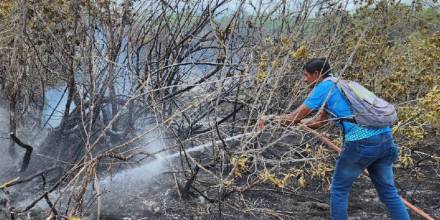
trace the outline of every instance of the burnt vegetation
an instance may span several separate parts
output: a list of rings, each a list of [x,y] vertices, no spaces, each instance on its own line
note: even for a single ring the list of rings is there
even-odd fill
[[[268,126],[260,133],[256,132],[256,120],[263,115],[287,113],[299,105],[309,91],[301,81],[304,61],[313,57],[328,57],[337,76],[358,81],[397,106],[400,121],[392,128],[400,148],[399,161],[395,163],[396,180],[402,196],[435,218],[440,218],[439,182],[440,151],[438,147],[440,118],[440,10],[437,1],[422,0],[404,4],[399,1],[332,1],[328,0],[280,1],[175,0],[167,1],[129,0],[114,1],[110,0],[5,0],[0,3],[0,94],[6,122],[0,132],[2,158],[8,158],[0,173],[0,218],[23,219],[31,213],[36,218],[59,219],[75,219],[80,217],[109,218],[110,211],[103,208],[102,194],[112,194],[102,189],[100,181],[109,175],[167,157],[170,165],[156,178],[174,192],[166,199],[174,201],[159,205],[165,212],[129,208],[119,216],[167,218],[174,215],[183,218],[275,218],[279,219],[328,218],[328,190],[337,154],[318,137],[324,135],[337,145],[341,145],[340,133],[331,123],[317,131],[318,136],[301,127]],[[361,177],[355,185],[359,192],[353,194],[350,214],[361,219],[381,219],[386,212],[376,199],[368,180]],[[53,106],[48,106],[49,90],[56,88],[62,94]],[[150,186],[148,194],[160,194],[164,189]],[[151,142],[154,138],[163,140],[163,147]],[[59,123],[50,123],[55,117]]]

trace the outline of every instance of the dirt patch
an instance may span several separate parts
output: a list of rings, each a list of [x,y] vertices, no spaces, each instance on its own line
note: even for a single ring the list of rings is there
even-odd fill
[[[329,192],[312,184],[303,189],[296,191],[291,191],[272,188],[265,184],[243,193],[234,193],[225,200],[220,207],[218,203],[211,203],[202,197],[195,194],[189,199],[180,200],[176,192],[175,186],[168,175],[163,175],[154,179],[154,183],[138,191],[132,189],[123,197],[119,197],[119,201],[103,203],[102,215],[103,219],[232,219],[329,219]],[[386,208],[379,200],[376,192],[370,180],[366,177],[360,177],[355,183],[350,197],[349,212],[349,217],[354,220],[389,219]],[[422,190],[417,190],[407,199],[415,205],[421,208],[435,218],[440,218],[439,202],[440,194],[438,182],[431,185],[425,185]],[[399,186],[403,189],[412,188],[419,183],[408,176],[402,176]],[[410,212],[411,219],[423,219],[419,216]],[[94,215],[88,217],[93,220]]]

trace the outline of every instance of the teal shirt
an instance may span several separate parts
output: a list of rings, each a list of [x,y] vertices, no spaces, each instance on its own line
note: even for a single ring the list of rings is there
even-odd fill
[[[325,80],[318,83],[313,89],[309,95],[304,102],[304,105],[310,109],[314,110],[318,110],[327,99],[326,105],[324,107],[327,112],[329,112],[329,116],[333,118],[345,118],[353,116],[349,102],[347,100],[335,84],[335,83],[329,80]],[[378,128],[374,128],[366,127],[353,123],[347,121],[343,121],[342,124],[344,132],[344,141],[354,141],[359,140],[373,136],[378,134],[387,132],[391,132],[391,127]]]

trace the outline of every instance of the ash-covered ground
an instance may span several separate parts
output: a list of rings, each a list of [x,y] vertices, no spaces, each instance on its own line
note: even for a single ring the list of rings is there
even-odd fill
[[[329,191],[319,183],[310,182],[303,188],[297,188],[293,190],[276,188],[268,183],[258,185],[244,192],[234,192],[227,196],[220,204],[214,201],[209,201],[191,188],[186,198],[180,198],[177,189],[186,182],[178,179],[176,183],[173,175],[179,168],[178,157],[166,157],[170,154],[164,153],[137,163],[117,169],[113,169],[111,172],[105,171],[99,174],[101,195],[99,214],[102,219],[120,219],[124,220],[145,219],[329,219]],[[424,210],[435,218],[440,218],[440,183],[435,179],[436,172],[431,166],[423,171],[424,177],[419,179],[413,177],[409,171],[396,166],[396,179],[399,187],[410,202]],[[354,185],[350,199],[349,219],[389,219],[385,206],[380,202],[372,184],[368,177],[363,176],[358,179]],[[1,139],[0,158],[0,182],[2,183],[18,176],[25,178],[43,167],[37,165],[45,160],[40,151],[39,146],[45,136],[41,135],[39,140],[32,142],[27,138],[23,138],[24,141],[33,143],[36,148],[29,169],[23,173],[18,172],[22,152],[18,151],[19,155],[18,159],[12,159],[7,152],[8,139]],[[16,208],[24,208],[33,202],[42,192],[40,178],[35,180],[9,188],[2,192],[0,199],[1,212],[0,219],[7,219],[5,191],[9,194],[9,203]],[[43,199],[28,212],[17,216],[17,219],[45,219],[48,215],[48,204]],[[82,219],[96,219],[98,212],[98,203],[89,197],[85,200],[90,202],[85,215]],[[164,142],[159,139],[153,139],[161,136],[157,133],[145,138],[154,151],[164,148]],[[0,109],[0,132],[7,135],[7,113],[4,109]],[[50,193],[48,197],[55,201],[63,190]],[[67,201],[61,199],[58,203],[58,207],[63,207]],[[32,131],[21,131],[22,136],[32,135]],[[411,213],[412,219],[423,219],[417,215]]]

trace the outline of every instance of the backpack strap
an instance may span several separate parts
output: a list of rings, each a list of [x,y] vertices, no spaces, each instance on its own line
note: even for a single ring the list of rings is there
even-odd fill
[[[336,86],[337,86],[339,90],[342,94],[348,103],[350,103],[345,94],[339,83],[342,79],[333,76],[333,75],[329,75],[331,76],[325,78],[323,81],[330,81],[334,82]],[[343,128],[342,121],[346,121],[354,124],[358,124],[356,121],[354,116],[348,117],[339,117],[339,118],[333,113],[324,109],[327,113],[333,116],[336,120],[341,122],[341,125]],[[324,106],[326,104],[325,102]],[[351,106],[350,107],[351,109]]]

